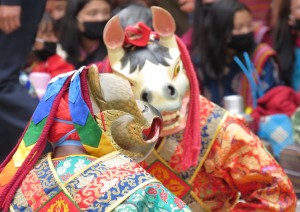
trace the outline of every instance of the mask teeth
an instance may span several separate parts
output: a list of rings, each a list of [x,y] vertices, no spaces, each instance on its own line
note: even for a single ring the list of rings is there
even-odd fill
[[[176,112],[168,114],[169,115],[163,115],[163,121],[168,121],[174,119],[178,116],[180,116],[180,112],[178,111],[176,111]]]
[[[173,129],[179,126],[179,123],[177,122],[173,123],[172,125],[164,127],[163,130],[165,131]]]

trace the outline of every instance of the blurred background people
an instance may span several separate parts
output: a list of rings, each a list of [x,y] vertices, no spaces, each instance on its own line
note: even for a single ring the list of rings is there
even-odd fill
[[[122,4],[117,7],[113,9],[113,15],[118,15],[119,19],[120,17],[120,22],[124,30],[126,26],[132,26],[136,24],[138,22],[142,22],[144,23],[151,28],[152,28],[152,16],[150,8],[143,4],[139,3],[131,3],[129,4]]]
[[[52,78],[59,74],[74,70],[74,66],[67,62],[63,58],[56,54],[58,39],[55,32],[55,25],[49,14],[45,12],[39,24],[37,34],[33,48],[33,53],[36,59],[35,63],[31,65],[30,73],[41,72],[48,73]]]
[[[276,52],[266,43],[262,43],[256,44],[254,41],[254,28],[252,15],[250,9],[243,4],[236,1],[233,6],[234,15],[233,18],[233,27],[231,35],[231,39],[228,45],[230,49],[234,50],[235,57],[230,69],[236,69],[236,73],[243,71],[236,81],[238,87],[234,87],[234,91],[238,91],[238,93],[244,97],[245,102],[245,106],[252,108],[255,107],[257,99],[269,90],[281,83],[278,61]],[[254,66],[251,64],[246,65],[247,62],[244,53],[248,54],[250,59]],[[238,60],[245,64],[237,63]],[[246,68],[247,66],[247,70],[242,70]],[[244,72],[248,70],[248,73]]]
[[[220,0],[209,6],[209,9],[204,10],[197,6],[195,13],[198,14],[202,13],[202,22],[194,20],[194,27],[193,36],[192,53],[194,64],[197,68],[198,75],[203,95],[221,106],[224,95],[225,96],[236,94],[242,95],[248,107],[252,98],[249,80],[238,64],[234,60],[235,56],[239,58],[245,66],[245,61],[243,57],[244,51],[248,54],[259,76],[262,86],[262,91],[265,92],[280,83],[278,65],[275,59],[276,55],[274,50],[266,44],[261,44],[257,45],[254,41],[252,16],[250,10],[243,4],[235,0]],[[256,57],[262,59],[257,61]]]
[[[274,29],[273,34],[274,32],[273,43],[274,47],[278,54],[280,63],[282,69],[282,73],[283,79],[286,85],[293,87],[293,90],[300,91],[300,0],[282,0],[279,8],[278,15]]]
[[[30,97],[26,88],[19,84],[19,76],[21,67],[25,64],[27,57],[31,50],[34,40],[37,27],[45,6],[45,0],[25,0],[21,1],[1,0],[0,3],[0,82],[0,153],[0,161],[4,160],[6,156],[16,144],[24,129],[37,104],[38,100]]]
[[[68,0],[47,0],[46,6],[45,10],[49,13],[50,17],[53,19],[54,23],[54,28],[57,33],[59,32],[61,25],[62,20],[65,14],[66,9],[68,2]]]
[[[62,29],[60,33],[60,43],[67,56],[66,60],[70,63],[77,69],[83,65],[87,65],[93,62],[98,62],[104,59],[107,53],[106,47],[104,45],[102,36],[104,28],[107,22],[111,16],[111,6],[109,0],[73,0],[68,2],[64,19],[62,21]]]
[[[217,0],[197,0],[199,1],[194,1],[194,4],[193,11],[189,11],[193,14],[191,27],[181,36],[182,41],[185,43],[189,51],[193,50],[192,49],[192,45],[201,42],[201,34],[206,32],[202,30],[203,25],[205,22],[205,18],[210,8],[214,2],[219,1]],[[192,28],[197,27],[195,30]]]
[[[158,0],[154,0],[154,5],[161,7],[169,11],[174,18],[175,19],[176,27],[176,33],[178,36],[182,36],[189,28],[191,23],[191,14],[190,14],[193,8],[191,5],[193,5],[194,0],[162,0],[164,1]]]
[[[39,24],[36,37],[31,56],[31,62],[30,66],[26,68],[27,74],[29,71],[29,76],[28,78],[31,85],[33,85],[28,88],[33,88],[34,92],[39,99],[42,98],[46,90],[49,81],[54,77],[60,74],[68,72],[74,70],[74,66],[65,61],[62,57],[57,54],[57,46],[58,40],[54,22],[53,20],[47,12],[45,12]]]
[[[266,24],[270,21],[268,20],[270,17],[271,9],[270,5],[271,5],[273,0],[240,0],[240,2],[248,6],[249,10],[250,9],[253,16],[254,21],[261,21]]]

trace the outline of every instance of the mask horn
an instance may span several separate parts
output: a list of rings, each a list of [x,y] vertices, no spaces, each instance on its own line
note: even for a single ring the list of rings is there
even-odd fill
[[[151,8],[153,20],[152,22],[154,30],[160,35],[160,44],[168,48],[177,48],[177,44],[175,34],[176,26],[175,21],[170,13],[164,9],[160,8],[161,7],[152,6]]]
[[[109,59],[112,66],[120,61],[122,57],[123,57],[125,52],[123,48],[123,44],[125,39],[125,35],[123,30],[118,16],[114,16],[114,17],[110,19],[106,25],[104,30],[103,35],[104,42],[107,48],[108,52]]]
[[[99,77],[100,77],[98,69],[96,65],[95,64],[91,65],[88,71],[87,77],[88,81],[89,88],[93,97],[93,102],[92,100],[93,110],[96,115],[99,111],[99,109],[101,109],[105,108],[106,104],[103,98],[102,89],[101,91],[100,85],[100,81]],[[96,108],[95,106],[94,104],[96,104]]]

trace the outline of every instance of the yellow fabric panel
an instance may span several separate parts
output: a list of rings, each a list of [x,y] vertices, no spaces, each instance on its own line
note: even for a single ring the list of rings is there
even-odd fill
[[[4,167],[4,168],[0,174],[0,187],[3,187],[8,184],[15,174],[19,168],[15,167],[13,159]]]
[[[37,143],[35,143],[31,145],[26,147],[25,144],[24,140],[22,140],[18,148],[13,157],[13,159],[15,167],[20,167],[29,154],[32,149],[35,145]]]
[[[116,151],[115,147],[112,144],[109,137],[103,133],[102,134],[99,144],[98,148],[96,148],[89,146],[83,144],[83,145],[87,152],[88,152],[93,156],[99,158],[112,152]]]

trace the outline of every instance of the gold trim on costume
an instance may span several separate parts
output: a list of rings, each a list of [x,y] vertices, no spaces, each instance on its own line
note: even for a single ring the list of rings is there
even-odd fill
[[[71,176],[67,181],[63,182],[62,183],[54,167],[51,156],[51,153],[48,153],[47,158],[49,166],[56,181],[58,185],[64,192],[67,195],[71,198],[72,198],[72,196],[65,187],[66,185],[80,175],[86,170],[97,163],[101,161],[107,160],[110,157],[112,157],[118,154],[121,154],[117,151],[116,151],[95,160],[88,165],[82,169],[78,172]]]
[[[70,155],[58,157],[56,158],[52,158],[52,161],[59,160],[70,157],[77,156],[85,156],[86,157],[98,159],[99,158],[90,155],[82,154],[70,154]]]
[[[153,150],[153,154],[166,166],[174,172],[176,173],[174,169],[170,167],[170,166],[159,154],[156,150]]]
[[[53,176],[56,181],[58,185],[69,198],[72,198],[72,196],[67,190],[65,187],[65,183],[64,185],[59,178],[59,177],[56,170],[55,170],[54,166],[52,162],[51,153],[49,153],[48,152],[47,157],[48,164],[53,175]]]
[[[206,211],[210,211],[209,208],[206,207],[206,206],[198,196],[192,191],[190,193],[193,198],[197,201],[200,206],[201,204],[202,209],[204,209]]]
[[[164,147],[166,140],[166,136],[164,137],[163,138],[156,151],[159,152],[160,152],[163,147]]]
[[[211,148],[212,147],[222,125],[225,121],[227,118],[229,113],[227,111],[223,116],[223,117],[219,123],[219,124],[212,138],[212,142],[210,142],[208,147],[205,152],[205,153],[201,158],[199,164],[190,180],[188,182],[189,184],[193,184],[192,183],[200,170],[203,165],[203,164],[209,153]]]
[[[10,212],[15,212],[14,208],[13,207],[11,203],[10,205]]]
[[[107,160],[109,158],[118,155],[116,154],[121,154],[120,152],[116,151],[113,152],[108,154],[92,162],[86,166],[78,172],[71,176],[68,180],[64,182],[64,185],[68,184],[70,182],[80,175],[85,171],[92,166],[93,166],[101,161]]]

